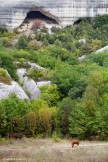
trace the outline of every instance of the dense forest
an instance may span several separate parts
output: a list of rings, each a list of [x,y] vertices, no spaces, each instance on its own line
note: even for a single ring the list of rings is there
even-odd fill
[[[29,77],[34,79],[35,81],[42,80],[51,80],[52,84],[48,86],[41,86],[41,97],[38,99],[34,99],[29,101],[20,99],[15,96],[15,94],[12,94],[7,98],[0,100],[0,135],[5,138],[9,132],[22,133],[29,137],[41,137],[41,138],[54,136],[63,137],[73,137],[81,139],[90,139],[94,136],[98,136],[100,140],[108,140],[108,52],[100,53],[95,53],[95,51],[107,45],[108,45],[108,16],[98,16],[95,19],[91,20],[84,18],[80,23],[73,26],[69,26],[63,29],[52,27],[52,32],[50,35],[45,27],[40,31],[36,30],[34,38],[23,35],[20,36],[16,45],[12,45],[12,39],[18,36],[14,31],[13,33],[9,32],[5,29],[0,28],[0,82],[4,82],[6,84],[11,84],[11,79],[20,83],[16,71],[18,67],[13,63],[16,61],[20,62],[19,66],[28,69],[26,62],[30,61],[39,65],[47,69],[47,73],[34,69],[28,71]],[[85,54],[86,58],[82,60],[78,59]],[[6,70],[10,73],[11,78],[7,75]]]

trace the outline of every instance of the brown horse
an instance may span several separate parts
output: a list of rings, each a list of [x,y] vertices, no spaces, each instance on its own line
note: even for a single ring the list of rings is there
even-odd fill
[[[73,141],[72,142],[72,147],[74,147],[75,143],[78,147],[80,142],[77,140]]]

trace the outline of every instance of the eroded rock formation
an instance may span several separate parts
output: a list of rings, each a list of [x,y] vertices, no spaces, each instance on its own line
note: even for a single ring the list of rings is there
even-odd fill
[[[12,80],[11,85],[3,84],[5,83],[0,83],[0,100],[9,96],[10,93],[15,93],[18,98],[23,99],[29,100],[29,98],[24,91],[19,85],[17,82],[13,81]]]
[[[0,25],[2,26],[6,26],[10,29],[14,29],[20,26],[30,11],[39,11],[45,15],[51,18],[56,20],[60,25],[64,26],[72,24],[83,17],[90,17],[90,18],[95,16],[98,14],[107,14],[108,12],[108,0],[56,0],[58,1],[50,0],[7,0],[9,1],[0,0]]]
[[[41,96],[41,92],[40,87],[43,86],[47,86],[52,84],[51,81],[40,81],[36,82],[32,79],[27,76],[27,71],[26,69],[20,68],[21,69],[17,69],[17,73],[19,78],[19,80],[22,85],[23,90],[29,95],[30,99],[35,99],[40,97]],[[46,69],[42,67],[38,65],[37,65],[34,63],[27,62],[30,67],[30,69],[35,68],[39,69],[40,70],[44,70]]]

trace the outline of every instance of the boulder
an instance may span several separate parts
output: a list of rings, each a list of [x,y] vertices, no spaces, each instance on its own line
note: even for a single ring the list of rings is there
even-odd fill
[[[40,97],[41,93],[40,89],[37,87],[35,81],[31,79],[26,78],[23,83],[23,88],[28,95],[29,95],[30,99],[36,99]]]
[[[83,39],[78,40],[79,43],[82,44],[86,44],[86,39],[85,38]]]
[[[41,82],[36,82],[36,83],[38,87],[51,85],[52,84],[51,81],[39,81]]]
[[[12,80],[11,85],[3,84],[5,83],[0,83],[0,99],[2,99],[8,97],[10,93],[15,93],[17,97],[21,99],[25,99],[29,100],[29,98],[22,88],[21,88],[17,82],[13,81]]]
[[[19,78],[19,80],[22,84],[26,78],[27,80],[27,75],[26,77],[27,73],[27,70],[22,68],[21,69],[17,69],[17,74]]]
[[[27,70],[22,68],[21,69],[17,69],[17,73],[19,77],[19,81],[21,82],[22,86],[22,87],[27,94],[29,95],[30,99],[35,99],[40,97],[41,95],[41,91],[39,87],[46,85],[47,86],[51,84],[51,81],[44,81],[36,82],[32,79],[29,79],[27,76]],[[46,69],[41,67],[41,66],[34,64],[36,63],[30,63],[29,61],[29,63],[31,66],[31,68],[35,68],[34,67],[38,68],[42,70],[44,70]]]
[[[31,68],[37,68],[39,70],[44,70],[46,69],[34,63],[28,62],[28,66],[29,64]]]

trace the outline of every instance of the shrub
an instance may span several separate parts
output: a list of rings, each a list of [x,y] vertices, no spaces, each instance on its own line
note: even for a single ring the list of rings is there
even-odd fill
[[[44,46],[48,46],[49,44],[47,39],[45,38],[44,37],[42,44]]]
[[[48,33],[48,31],[46,27],[45,27],[41,29],[41,32]]]
[[[52,140],[55,142],[61,142],[61,138],[60,138],[58,133],[55,131],[54,131],[52,135]]]
[[[9,40],[7,37],[2,38],[0,39],[0,43],[4,45],[5,46],[8,44]]]
[[[99,28],[97,27],[102,27],[103,25],[108,24],[108,15],[97,15],[95,18],[93,24],[94,22],[94,27]]]
[[[54,44],[55,40],[53,35],[50,35],[48,39],[48,43],[50,44]]]
[[[60,94],[58,90],[57,85],[53,84],[53,85],[42,86],[41,88],[42,94],[41,93],[41,98],[47,101],[50,106],[53,105],[53,106],[56,105],[60,98]]]
[[[1,68],[0,69],[0,82],[7,84],[9,84],[10,85],[12,80],[11,79],[8,73],[5,69]]]
[[[20,49],[25,49],[27,46],[27,37],[24,35],[20,36],[20,37],[18,41],[17,47]]]
[[[27,46],[27,48],[34,49],[34,50],[38,50],[41,46],[41,45],[38,41],[34,40],[33,40],[29,42]]]
[[[7,29],[5,28],[0,27],[0,34],[4,34],[2,33],[7,32]]]
[[[2,55],[0,52],[0,67],[1,67],[7,70],[10,75],[14,80],[18,80],[18,77],[16,73],[15,67],[13,63],[14,59],[11,55],[7,54],[7,52],[4,52]]]
[[[28,72],[28,76],[34,80],[37,81],[46,80],[47,77],[46,72],[45,70],[40,70],[37,68],[32,68],[34,69],[30,69]]]
[[[37,19],[36,18],[33,22],[32,27],[33,30],[36,30],[42,28],[44,25],[41,20]]]
[[[51,31],[55,33],[59,33],[61,29],[53,26],[51,29]]]

